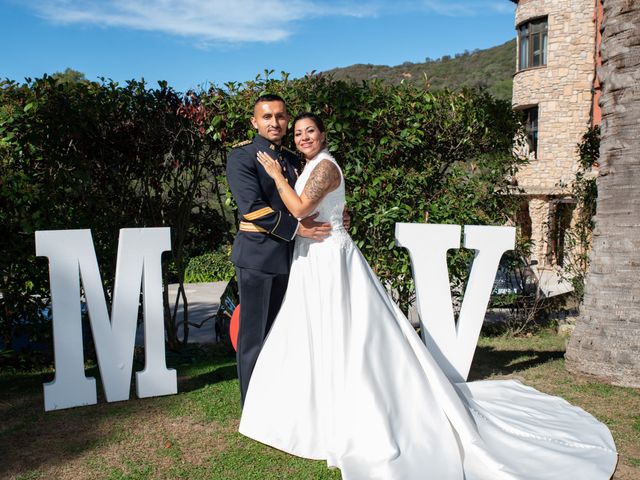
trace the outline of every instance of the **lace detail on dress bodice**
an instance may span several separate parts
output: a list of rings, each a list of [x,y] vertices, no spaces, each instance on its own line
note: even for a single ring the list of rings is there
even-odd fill
[[[298,179],[295,186],[295,191],[300,196],[312,172],[322,160],[327,160],[332,162],[339,170],[341,179],[338,188],[327,194],[322,200],[315,210],[319,215],[316,220],[323,222],[329,222],[332,227],[332,237],[339,237],[348,235],[343,225],[343,212],[345,204],[345,187],[343,175],[339,165],[330,153],[325,149],[308,162]]]

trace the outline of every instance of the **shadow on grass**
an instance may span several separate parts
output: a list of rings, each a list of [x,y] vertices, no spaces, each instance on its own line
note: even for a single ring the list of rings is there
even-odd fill
[[[218,367],[213,371],[204,373],[194,376],[183,377],[178,379],[178,392],[189,392],[200,389],[208,385],[226,381],[237,379],[237,373],[236,364]]]
[[[0,381],[0,451],[4,452],[0,465],[0,478],[12,478],[18,474],[35,470],[44,466],[60,466],[110,437],[112,433],[109,428],[104,427],[113,420],[112,411],[120,414],[132,408],[123,409],[124,402],[109,404],[101,404],[71,409],[48,412],[44,411],[43,383],[52,381],[53,374],[19,374],[15,375],[4,375]],[[98,389],[99,402],[103,402],[101,388]]]
[[[565,356],[563,351],[515,350],[501,350],[486,346],[478,346],[475,353],[470,372],[468,377],[468,381],[480,380],[485,379],[493,375],[507,375],[541,365],[554,360],[561,359]]]
[[[88,457],[101,462],[100,452],[96,457],[91,457],[92,452],[106,446],[117,444],[121,438],[135,436],[137,426],[162,418],[167,418],[167,413],[176,403],[182,406],[192,401],[189,395],[178,398],[174,396],[137,399],[132,387],[130,401],[109,403],[105,401],[97,369],[87,370],[87,376],[95,377],[98,384],[98,404],[89,406],[45,413],[42,383],[52,381],[53,373],[21,373],[0,375],[0,450],[2,454],[0,465],[0,478],[14,477],[18,474],[37,470],[62,468],[74,459]],[[178,394],[204,390],[202,395],[197,394],[192,407],[197,411],[207,408],[224,411],[232,399],[236,401],[236,385],[228,385],[229,392],[233,391],[234,395],[213,394],[205,388],[237,379],[235,357],[224,348],[194,348],[167,355],[169,366],[177,369],[179,378]],[[564,352],[528,349],[522,350],[502,350],[487,346],[478,346],[469,379],[476,380],[496,375],[507,375],[562,358]],[[134,372],[142,370],[143,364],[139,355],[133,367]],[[199,404],[200,396],[208,399],[206,405]]]
[[[230,344],[220,343],[207,346],[198,346],[186,349],[178,353],[172,353],[168,361],[169,366],[178,369],[178,392],[190,392],[201,389],[205,386],[236,379],[237,373],[235,353]]]
[[[0,478],[13,478],[20,474],[37,470],[63,468],[69,462],[103,446],[118,442],[125,432],[135,431],[136,425],[142,424],[156,416],[166,417],[166,412],[171,404],[176,401],[174,396],[138,399],[135,394],[135,373],[145,368],[138,353],[133,366],[130,400],[106,403],[98,369],[94,367],[86,370],[86,376],[96,378],[98,404],[49,412],[44,411],[43,383],[52,382],[54,373],[0,373],[0,450],[2,454],[0,465]],[[203,348],[167,354],[168,366],[178,370],[178,394],[197,390],[209,385],[236,379],[235,358],[223,349]]]

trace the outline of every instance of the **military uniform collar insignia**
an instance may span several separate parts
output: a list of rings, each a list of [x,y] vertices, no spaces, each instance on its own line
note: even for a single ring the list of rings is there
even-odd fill
[[[267,148],[271,150],[276,152],[280,152],[282,147],[271,142],[265,138],[259,135],[257,135],[254,140],[258,143],[261,148]]]

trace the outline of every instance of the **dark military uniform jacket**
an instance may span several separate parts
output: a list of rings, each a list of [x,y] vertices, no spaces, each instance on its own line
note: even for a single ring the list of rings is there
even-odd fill
[[[279,161],[283,167],[283,172],[290,185],[294,185],[300,170],[300,159],[292,151],[274,144],[259,135],[251,141],[243,142],[235,147],[228,153],[226,170],[228,183],[239,210],[240,220],[239,230],[234,242],[231,260],[238,267],[254,269],[265,272],[287,274],[289,271],[293,246],[292,241],[298,226],[298,220],[289,213],[277,192],[274,180],[267,174],[264,168],[257,160],[257,151],[263,151]]]

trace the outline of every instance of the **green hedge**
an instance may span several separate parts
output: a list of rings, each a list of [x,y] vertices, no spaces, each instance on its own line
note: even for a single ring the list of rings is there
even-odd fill
[[[208,253],[189,259],[185,272],[184,283],[198,283],[207,282],[228,281],[233,277],[235,272],[234,267],[230,260],[230,248],[226,248],[219,251]]]
[[[108,293],[113,283],[119,228],[171,226],[173,251],[165,259],[174,265],[178,279],[182,278],[185,257],[216,249],[220,244],[229,241],[233,220],[222,208],[222,196],[216,197],[224,170],[225,145],[206,134],[204,110],[197,95],[179,95],[164,83],[154,90],[139,82],[130,82],[123,86],[113,83],[59,82],[49,76],[23,84],[8,81],[0,82],[0,221],[2,225],[0,269],[0,334],[7,344],[15,333],[25,333],[34,339],[48,339],[52,328],[37,315],[49,297],[46,259],[35,257],[34,232],[38,230],[84,228],[91,229],[105,287]],[[170,344],[176,345],[174,320],[166,322]],[[170,318],[172,310],[166,301],[166,315]]]
[[[292,80],[285,74],[276,80],[266,71],[264,77],[212,87],[205,92],[178,94],[163,82],[156,89],[135,81],[122,86],[115,83],[59,82],[49,76],[22,84],[10,81],[0,82],[0,222],[2,226],[0,268],[0,335],[7,340],[19,328],[41,337],[50,335],[50,325],[36,323],[38,308],[48,302],[47,262],[34,257],[34,231],[63,228],[91,228],[107,292],[114,272],[119,227],[171,226],[173,251],[166,261],[175,266],[175,281],[184,281],[186,260],[229,245],[236,227],[235,209],[223,175],[228,147],[255,134],[249,122],[255,97],[264,92],[278,93],[286,99],[291,113],[312,110],[325,119],[329,147],[345,171],[348,206],[352,213],[351,233],[378,276],[396,292],[403,309],[410,302],[413,290],[407,253],[394,245],[395,222],[425,222],[461,224],[503,224],[514,210],[507,182],[518,166],[511,154],[511,143],[518,124],[508,102],[497,100],[483,91],[435,92],[411,85],[384,85],[379,82],[348,83],[320,74]],[[461,283],[467,270],[462,254],[450,261],[452,282]],[[167,320],[170,347],[177,345],[175,321]],[[228,272],[222,260],[211,259],[212,272]],[[167,302],[166,316],[172,311]]]

